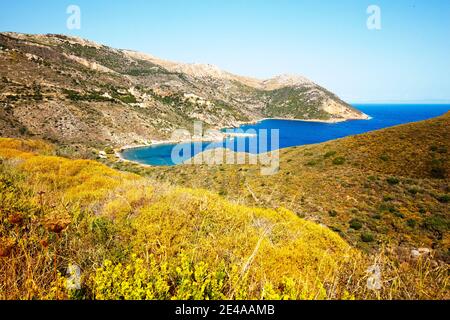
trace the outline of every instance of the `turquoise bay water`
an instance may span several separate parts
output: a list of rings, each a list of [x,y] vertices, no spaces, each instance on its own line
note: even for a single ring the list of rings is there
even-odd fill
[[[313,144],[384,128],[406,123],[419,121],[435,117],[443,114],[450,110],[450,105],[425,104],[419,105],[401,105],[373,104],[371,105],[353,105],[358,109],[370,116],[371,120],[352,120],[335,124],[286,120],[265,120],[255,124],[240,126],[242,130],[254,129],[257,133],[259,129],[279,129],[279,149],[295,146]],[[166,144],[123,150],[122,155],[125,159],[145,164],[159,166],[168,166],[175,165],[171,158],[173,144]],[[272,147],[269,140],[268,150],[250,150],[253,140],[259,137],[248,137],[236,139],[228,138],[223,141],[211,143],[212,142],[187,143],[181,145],[191,149],[190,157],[207,148],[224,147],[235,151],[239,150],[236,140],[245,140],[245,151],[253,153],[270,151]],[[186,155],[183,160],[188,160],[190,155]]]

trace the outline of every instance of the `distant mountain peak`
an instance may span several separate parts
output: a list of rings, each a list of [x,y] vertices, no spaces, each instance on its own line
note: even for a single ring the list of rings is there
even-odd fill
[[[223,78],[230,78],[231,74],[221,69],[215,65],[210,64],[194,63],[187,64],[178,64],[175,70],[189,74],[195,77],[202,77]]]
[[[66,143],[101,144],[123,145],[143,141],[167,138],[172,130],[190,126],[195,119],[204,122],[206,126],[218,128],[238,126],[243,123],[257,121],[264,118],[300,119],[330,121],[341,121],[349,119],[367,119],[366,115],[355,109],[330,92],[302,76],[286,74],[265,80],[235,75],[211,64],[173,62],[132,50],[116,49],[77,37],[51,34],[37,35],[14,33],[0,33],[0,101],[4,103],[9,111],[0,118],[0,131],[7,132],[12,136],[19,135],[23,132]]]
[[[310,80],[303,76],[298,75],[294,74],[283,74],[273,78],[273,80],[279,81],[281,83],[288,85],[303,84],[307,84],[312,83]]]
[[[314,85],[314,83],[310,80],[303,76],[291,74],[282,74],[269,79],[262,82],[265,88],[270,89],[277,89],[283,87],[291,86],[295,86]]]
[[[303,76],[294,74],[282,74],[269,79],[259,79],[251,77],[240,76],[224,70],[214,64],[202,63],[186,63],[170,61],[161,59],[149,54],[128,50],[121,50],[126,54],[136,58],[145,59],[164,67],[173,72],[178,72],[187,74],[194,77],[203,78],[210,78],[230,80],[236,80],[252,87],[264,90],[272,90],[290,86],[315,85],[312,81]]]

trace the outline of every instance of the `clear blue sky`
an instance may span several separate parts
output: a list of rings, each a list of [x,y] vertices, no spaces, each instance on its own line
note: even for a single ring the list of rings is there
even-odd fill
[[[142,51],[167,59],[184,62],[211,63],[234,73],[261,78],[267,78],[277,74],[288,73],[301,74],[315,81],[350,102],[383,101],[450,101],[450,0],[307,0],[133,0],[129,1],[77,0],[17,0],[0,2],[0,31],[12,31],[30,33],[60,33],[80,36],[115,47]],[[71,4],[79,5],[81,12],[81,30],[68,30],[66,26],[66,7]],[[381,8],[381,30],[370,30],[366,27],[367,7],[373,3]]]

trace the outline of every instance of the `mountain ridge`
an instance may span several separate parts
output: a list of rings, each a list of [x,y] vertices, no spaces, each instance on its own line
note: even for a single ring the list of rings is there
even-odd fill
[[[136,58],[147,59],[172,71],[184,72],[196,76],[200,76],[220,77],[238,80],[250,86],[260,89],[267,90],[271,90],[285,86],[291,85],[291,86],[308,84],[311,85],[317,85],[312,81],[302,76],[294,74],[284,74],[276,75],[270,78],[261,79],[253,77],[237,75],[224,70],[213,64],[205,63],[191,63],[177,62],[161,59],[153,55],[137,51],[125,49],[119,49],[123,52]]]
[[[61,35],[33,35],[13,33],[0,33],[0,103],[3,107],[0,128],[1,135],[15,137],[36,136],[61,144],[77,144],[93,146],[106,145],[117,146],[146,143],[153,140],[167,139],[175,129],[191,127],[194,121],[201,121],[209,128],[223,128],[272,117],[291,119],[314,119],[324,121],[343,121],[349,119],[367,119],[366,115],[352,107],[327,90],[301,76],[283,75],[271,79],[261,80],[236,75],[207,64],[181,64],[160,59],[144,53],[122,49],[116,49],[77,37]]]

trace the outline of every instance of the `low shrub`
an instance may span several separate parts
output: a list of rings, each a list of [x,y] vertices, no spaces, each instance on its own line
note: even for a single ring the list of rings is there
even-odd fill
[[[332,217],[336,217],[337,215],[337,211],[335,210],[329,210],[329,215]]]
[[[350,229],[351,228],[355,230],[357,230],[361,229],[363,225],[362,222],[355,218],[353,219],[349,222]]]
[[[368,233],[362,233],[360,237],[362,241],[367,243],[375,241],[374,240],[374,236],[372,234]]]
[[[433,166],[430,171],[430,175],[432,178],[441,179],[445,179],[446,177],[446,173],[447,173],[446,169],[442,166]]]
[[[445,195],[441,195],[437,196],[437,200],[442,203],[446,203],[450,202],[450,195],[448,194],[443,194]]]
[[[407,225],[411,228],[415,228],[417,224],[417,221],[414,219],[408,219],[406,222]]]
[[[344,157],[337,157],[335,158],[334,158],[332,163],[335,165],[340,165],[344,164],[346,160],[345,159]]]
[[[324,158],[328,158],[333,156],[336,155],[336,151],[328,151],[328,152],[324,154]]]
[[[419,193],[420,190],[418,188],[412,187],[413,188],[409,188],[408,191],[410,194],[415,195],[418,193]]]
[[[443,216],[435,215],[436,216],[431,216],[424,219],[423,224],[424,228],[425,228],[431,231],[436,231],[441,233],[449,231],[450,223],[449,219]]]
[[[309,161],[304,165],[309,166],[315,166],[319,163],[315,160],[310,160],[312,161]]]
[[[386,179],[387,183],[391,185],[396,185],[400,183],[398,182],[400,182],[398,178],[394,177],[390,177]]]
[[[376,213],[371,216],[373,219],[379,220],[383,217],[382,216],[380,213]]]

